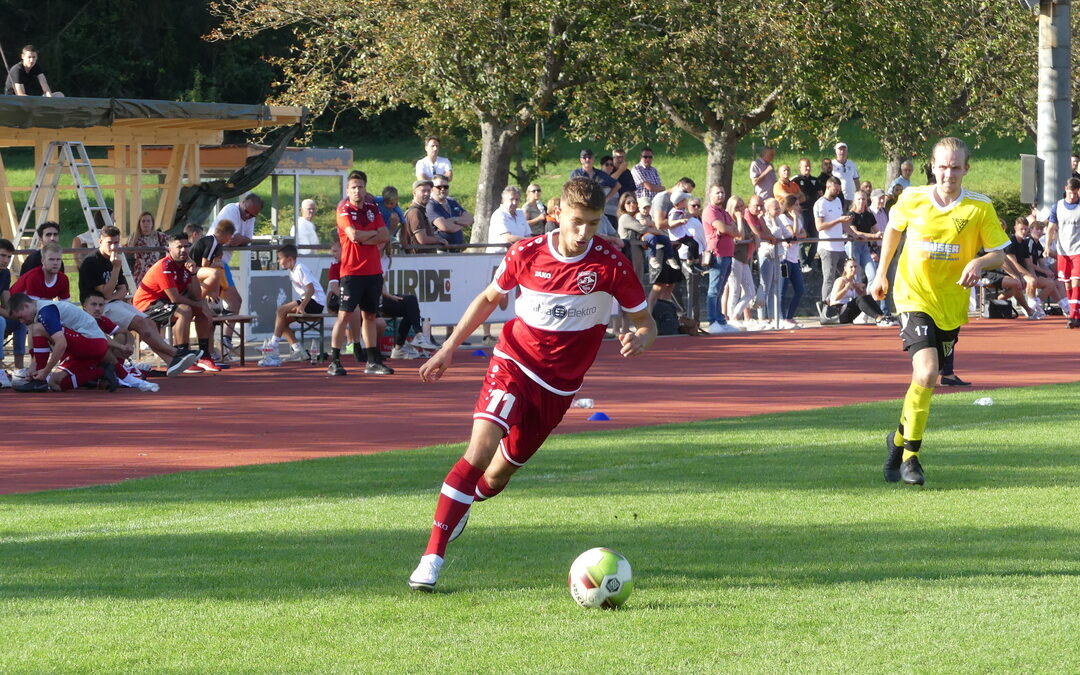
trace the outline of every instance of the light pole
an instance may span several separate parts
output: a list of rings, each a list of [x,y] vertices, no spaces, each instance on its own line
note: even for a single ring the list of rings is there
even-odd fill
[[[1042,163],[1041,182],[1038,192],[1037,207],[1044,218],[1050,207],[1061,196],[1065,180],[1070,176],[1071,138],[1072,127],[1070,18],[1071,0],[1039,0],[1039,29],[1037,111],[1037,155]]]

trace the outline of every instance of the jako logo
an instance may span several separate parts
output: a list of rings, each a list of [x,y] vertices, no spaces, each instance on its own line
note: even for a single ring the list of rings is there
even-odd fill
[[[539,270],[535,272],[535,276],[541,278],[547,279],[551,279],[552,275],[550,272],[540,271]]]

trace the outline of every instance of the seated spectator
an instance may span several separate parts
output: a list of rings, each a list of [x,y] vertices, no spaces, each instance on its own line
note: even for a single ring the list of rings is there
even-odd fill
[[[89,230],[74,237],[71,243],[71,248],[91,250],[95,249],[94,240],[94,234]],[[88,254],[78,252],[73,254],[74,259],[77,267],[80,267],[82,263],[86,258]]]
[[[26,325],[12,317],[10,311],[10,291],[11,273],[9,266],[14,254],[15,248],[11,241],[0,237],[0,362],[5,358],[4,349],[4,343],[8,334],[12,335],[12,346],[14,354],[14,365],[16,372],[21,371],[25,368],[26,340]],[[10,387],[11,383],[1,364],[0,367],[0,387]]]
[[[52,91],[41,67],[38,63],[38,52],[34,45],[25,45],[21,51],[20,62],[11,67],[7,74],[4,93],[8,95],[24,96],[37,95],[48,97],[63,97],[63,93]]]
[[[53,241],[44,245],[40,251],[40,265],[31,269],[22,273],[11,289],[12,294],[24,293],[36,300],[58,300],[65,301],[70,300],[70,290],[68,277],[62,270],[63,266],[61,261],[62,255],[60,246]]]
[[[121,327],[107,317],[104,313],[106,299],[101,293],[93,290],[81,296],[83,310],[92,316],[103,333],[116,363],[115,368],[119,384],[125,387],[138,389],[144,391],[156,392],[160,389],[157,384],[148,382],[140,378],[137,370],[130,369],[124,364],[134,352],[135,340],[131,333]]]
[[[413,199],[409,208],[406,212],[403,226],[398,230],[398,242],[401,249],[404,253],[434,253],[436,249],[420,247],[438,246],[441,250],[446,251],[447,241],[437,231],[428,218],[427,207],[430,200],[433,182],[426,180],[418,180],[413,183],[412,189]]]
[[[156,324],[130,303],[129,287],[122,270],[122,255],[119,251],[120,229],[114,226],[106,226],[100,233],[98,249],[84,259],[79,271],[80,298],[84,299],[93,294],[98,294],[104,299],[102,314],[125,331],[136,331],[145,343],[170,367],[168,371],[170,375],[180,374],[194,362],[195,358],[182,354],[178,356],[176,349],[163,339]]]
[[[1025,303],[1031,310],[1028,314],[1030,319],[1037,320],[1046,317],[1044,301],[1054,295],[1057,289],[1056,281],[1046,276],[1040,276],[1035,266],[1034,255],[1042,256],[1041,246],[1037,248],[1029,245],[1030,226],[1026,218],[1018,217],[1014,223],[1014,232],[1011,238],[1012,242],[1006,252],[1007,258],[1011,257],[1021,275],[1025,288]]]
[[[240,307],[242,302],[238,289],[231,282],[223,248],[235,238],[235,226],[230,220],[220,220],[216,223],[213,233],[202,237],[190,248],[188,267],[193,270],[200,289],[201,297],[205,300],[214,300],[215,305],[211,307],[218,315],[225,315],[229,313],[224,308]],[[221,358],[226,361],[231,360],[235,347],[233,341],[235,327],[230,321],[223,329]]]
[[[897,325],[896,321],[882,312],[878,304],[867,294],[865,285],[857,279],[858,267],[854,259],[846,259],[842,274],[836,278],[826,307],[823,312],[822,323],[844,324],[859,323],[856,319],[862,314],[868,318],[861,323],[873,322],[880,327],[888,327]]]
[[[127,248],[149,248],[154,250],[135,252],[133,255],[134,261],[131,269],[133,278],[132,283],[137,286],[150,267],[165,256],[164,250],[157,250],[166,248],[168,244],[167,236],[156,228],[154,217],[148,210],[140,215],[135,230],[131,235],[127,244]],[[190,238],[193,245],[195,238]]]
[[[119,385],[116,370],[116,358],[109,350],[105,336],[93,318],[78,306],[66,301],[36,300],[25,294],[17,293],[11,296],[12,315],[28,326],[32,341],[35,364],[28,381],[14,386],[17,391],[32,392],[59,391],[74,389],[99,379],[104,379],[109,391],[115,391]]]
[[[781,164],[777,170],[778,176],[778,180],[773,186],[773,195],[782,205],[785,198],[789,195],[794,195],[799,198],[801,204],[805,199],[802,189],[799,184],[792,180],[790,164]]]
[[[390,294],[385,283],[380,301],[379,314],[382,319],[391,318],[398,319],[391,359],[409,360],[422,357],[421,350],[430,350],[439,349],[437,345],[424,334],[418,297],[412,294],[398,295]],[[382,261],[385,279],[392,266],[392,258],[384,247]],[[409,332],[413,332],[413,340],[409,340]]]
[[[42,266],[42,250],[47,244],[52,243],[59,245],[60,227],[58,223],[51,221],[45,221],[38,226],[36,230],[39,249],[27,254],[20,269],[20,274],[25,274],[31,270]],[[62,261],[59,268],[59,272],[64,272],[64,267]]]
[[[378,207],[383,220],[392,236],[396,235],[397,231],[404,222],[405,218],[404,213],[399,204],[399,192],[395,186],[385,186],[380,196],[375,196],[374,200]]]
[[[863,180],[859,186],[859,190],[863,192],[868,195],[872,193],[873,189],[872,182],[868,180]]]
[[[541,199],[542,188],[537,184],[533,183],[526,188],[526,195],[527,199],[524,208],[527,223],[529,224],[530,230],[533,235],[539,235],[545,233],[546,211],[545,206]]]
[[[474,221],[473,216],[454,199],[449,196],[450,181],[442,176],[436,176],[432,183],[431,198],[427,205],[427,218],[435,227],[440,235],[453,247],[459,247],[465,244],[465,237],[464,228],[472,226]],[[452,251],[460,251],[460,248],[451,248]]]
[[[186,265],[190,250],[190,244],[187,236],[181,233],[170,237],[168,255],[151,267],[140,284],[134,298],[134,306],[164,325],[174,324],[174,347],[179,355],[190,351],[189,337],[191,322],[195,323],[199,349],[196,360],[190,369],[183,372],[217,372],[221,370],[210,358],[210,340],[212,336],[212,311],[202,296],[198,281]]]
[[[316,252],[309,248],[300,248],[318,246],[320,242],[316,226],[313,221],[316,213],[316,202],[311,199],[306,199],[301,202],[300,216],[291,228],[290,234],[301,255],[309,255]]]
[[[438,176],[443,176],[450,182],[453,177],[451,161],[438,155],[442,143],[437,136],[428,136],[425,140],[425,156],[415,163],[415,179],[419,181],[423,180],[432,181]]]
[[[323,313],[326,305],[326,296],[320,283],[307,267],[297,260],[299,250],[293,245],[285,245],[277,250],[277,259],[279,268],[288,271],[295,300],[284,303],[277,308],[274,332],[269,344],[274,350],[274,355],[283,335],[290,346],[290,353],[282,360],[288,362],[309,361],[311,356],[298,341],[290,325],[293,321],[289,314],[304,314],[319,315]]]

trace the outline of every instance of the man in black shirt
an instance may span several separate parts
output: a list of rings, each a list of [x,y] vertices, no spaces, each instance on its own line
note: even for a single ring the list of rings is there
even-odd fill
[[[798,165],[799,175],[792,179],[799,187],[804,197],[801,209],[801,216],[803,228],[808,238],[814,238],[818,236],[813,210],[813,206],[817,199],[824,194],[824,183],[811,174],[811,164],[809,158],[801,158]],[[811,271],[811,266],[817,255],[817,243],[807,243],[802,245],[802,270],[805,274]]]
[[[38,63],[38,54],[36,48],[32,45],[25,45],[22,50],[20,62],[11,67],[8,72],[5,87],[5,95],[16,95],[20,96],[35,95],[42,95],[47,97],[64,96],[59,92],[51,91],[43,71]]]
[[[40,249],[49,243],[59,243],[60,227],[58,223],[51,221],[44,221],[37,229],[39,249],[34,251],[27,255],[20,269],[20,275],[24,274],[35,268],[42,266],[42,261]],[[63,264],[61,262],[60,271],[64,272]]]
[[[156,324],[131,304],[128,283],[122,272],[122,254],[119,250],[121,232],[116,226],[106,226],[99,231],[99,245],[95,252],[85,257],[79,269],[79,287],[81,297],[86,298],[93,292],[101,293],[106,302],[103,314],[123,329],[138,333],[141,339],[169,365],[169,375],[179,374],[188,368],[197,356],[192,353],[182,354],[178,357],[176,348],[163,339]]]

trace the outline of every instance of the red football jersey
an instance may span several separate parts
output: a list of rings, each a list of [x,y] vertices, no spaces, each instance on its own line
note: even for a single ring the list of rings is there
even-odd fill
[[[350,226],[357,230],[375,230],[385,225],[377,205],[371,196],[367,195],[361,205],[353,206],[347,197],[339,203],[337,210],[337,229],[342,251],[340,271],[341,276],[356,276],[382,274],[382,270],[378,246],[355,243],[346,236],[346,227]]]
[[[97,324],[106,335],[112,335],[120,328],[117,324],[104,315],[100,317],[94,317]]]
[[[328,281],[339,281],[341,274],[340,275],[341,262],[336,261],[331,263],[328,269]]]
[[[181,262],[174,261],[171,257],[167,256],[155,262],[147,272],[140,283],[133,300],[133,304],[140,310],[144,310],[157,300],[168,300],[166,288],[176,288],[182,295],[188,287],[193,277],[192,272]]]
[[[36,267],[21,275],[10,289],[11,294],[24,293],[35,299],[56,300],[70,300],[69,280],[64,272],[59,272],[52,285],[46,285],[43,267]]]
[[[565,258],[555,248],[554,233],[518,241],[508,251],[496,273],[494,282],[501,292],[508,293],[518,286],[521,292],[515,303],[516,317],[505,325],[494,351],[495,355],[512,360],[532,379],[554,393],[568,396],[578,390],[599,349],[611,314],[613,296],[625,312],[645,310],[646,300],[642,286],[632,268],[632,263],[608,243],[597,238],[592,239],[586,252],[574,258]]]

